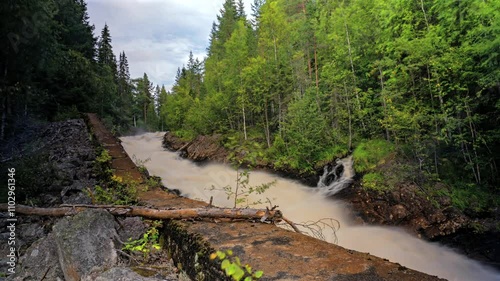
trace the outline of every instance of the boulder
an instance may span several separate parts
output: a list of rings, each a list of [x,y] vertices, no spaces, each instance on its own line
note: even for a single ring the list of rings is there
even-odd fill
[[[50,234],[46,237],[39,240],[31,245],[20,259],[17,265],[15,274],[9,276],[6,280],[18,281],[29,280],[49,280],[60,281],[64,280],[64,274],[59,264],[58,255],[58,251],[56,245],[54,234]]]
[[[54,226],[53,232],[58,251],[58,259],[66,281],[80,281],[84,276],[100,271],[104,268],[109,268],[113,266],[117,263],[117,256],[115,248],[114,241],[117,235],[114,225],[115,225],[114,216],[103,210],[87,210],[72,217],[65,217]]]

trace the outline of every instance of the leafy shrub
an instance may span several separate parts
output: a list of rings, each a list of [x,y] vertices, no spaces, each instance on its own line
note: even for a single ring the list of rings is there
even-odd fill
[[[197,133],[193,131],[189,130],[180,129],[173,132],[174,135],[184,141],[190,141],[194,139],[197,135]]]
[[[384,140],[376,139],[359,144],[356,148],[353,153],[354,161],[354,167],[357,172],[365,172],[373,169],[379,165],[383,164],[387,159],[394,151],[394,146],[389,142]]]
[[[497,197],[491,196],[491,194],[479,188],[474,184],[463,184],[460,186],[456,186],[451,189],[450,195],[453,205],[459,209],[464,210],[468,209],[477,212],[486,211],[489,207],[500,206],[500,201]]]
[[[382,191],[388,189],[385,178],[382,174],[373,172],[372,173],[368,173],[363,176],[362,183],[363,188],[368,189],[370,189],[378,191]]]
[[[105,149],[101,148],[101,150],[94,162],[94,168],[101,179],[101,185],[96,185],[93,190],[88,189],[89,196],[92,198],[93,203],[110,204],[123,205],[135,203],[137,200],[137,193],[138,183],[130,180],[125,180],[119,176],[113,175],[111,168],[111,157]]]
[[[132,252],[142,252],[146,259],[147,254],[154,250],[161,250],[160,239],[160,234],[159,230],[162,226],[162,221],[158,220],[156,221],[152,221],[151,226],[143,235],[140,239],[134,240],[129,239],[129,241],[124,244],[122,250]]]

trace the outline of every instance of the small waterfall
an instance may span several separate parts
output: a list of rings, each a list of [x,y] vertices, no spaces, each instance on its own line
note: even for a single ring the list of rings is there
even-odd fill
[[[348,186],[353,182],[353,178],[355,174],[353,167],[353,159],[352,155],[342,159],[337,159],[334,166],[329,171],[329,165],[325,165],[323,174],[320,177],[317,186],[325,196],[332,196]]]

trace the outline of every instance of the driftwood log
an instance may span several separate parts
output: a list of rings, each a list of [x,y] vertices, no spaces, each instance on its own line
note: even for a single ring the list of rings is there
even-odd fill
[[[262,221],[278,222],[283,220],[292,226],[296,232],[300,232],[293,223],[283,217],[281,211],[273,209],[229,208],[214,208],[216,207],[202,208],[172,209],[158,209],[139,206],[100,205],[62,205],[59,207],[46,208],[34,207],[23,205],[16,205],[15,209],[9,209],[7,204],[0,204],[0,212],[11,211],[17,214],[43,216],[52,216],[59,217],[76,214],[85,210],[93,208],[104,209],[113,215],[120,216],[138,216],[151,219],[184,219],[207,218],[251,219],[256,219]]]

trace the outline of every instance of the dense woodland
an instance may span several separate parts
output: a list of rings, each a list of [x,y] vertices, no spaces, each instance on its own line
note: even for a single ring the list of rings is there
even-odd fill
[[[113,54],[110,31],[106,25],[97,38],[89,21],[84,0],[10,1],[0,3],[1,34],[5,34],[0,51],[1,139],[11,137],[26,119],[59,120],[77,116],[78,112],[95,111],[118,132],[125,132],[132,126],[158,130],[169,130],[184,138],[191,138],[198,134],[223,133],[227,138],[227,145],[255,151],[266,161],[277,168],[289,168],[302,172],[311,172],[323,163],[357,150],[360,159],[382,155],[379,160],[399,159],[394,175],[424,184],[442,181],[452,187],[452,195],[470,197],[499,192],[500,130],[500,0],[372,0],[254,0],[251,16],[245,14],[242,1],[226,0],[213,25],[206,59],[200,61],[191,54],[185,66],[179,68],[173,88],[169,91],[150,82],[146,74],[138,79],[130,79],[126,54],[122,52],[117,60]],[[358,164],[358,171],[367,173],[366,186],[382,184],[392,175],[373,172],[374,166]]]

